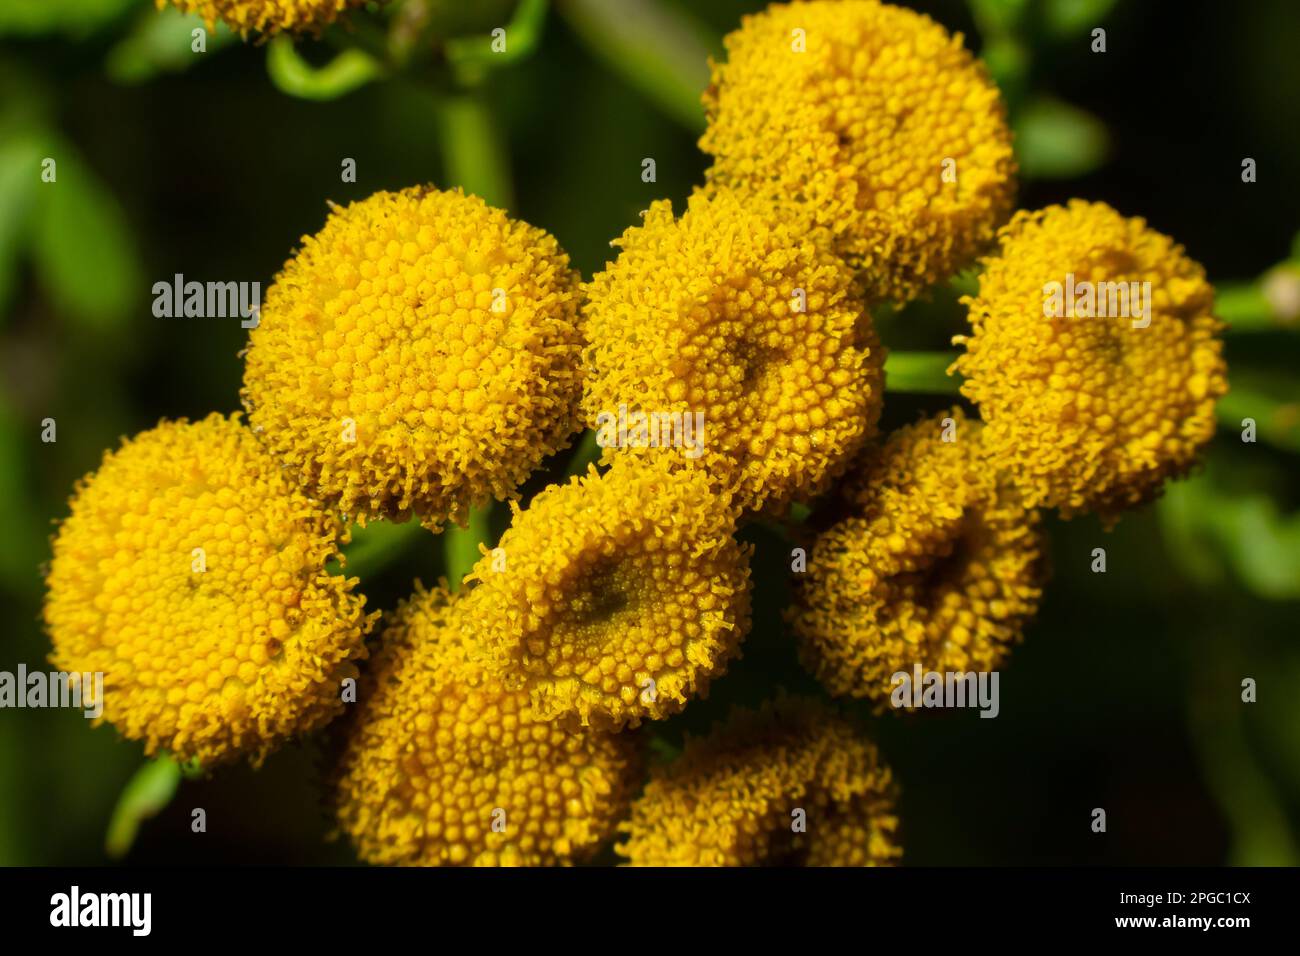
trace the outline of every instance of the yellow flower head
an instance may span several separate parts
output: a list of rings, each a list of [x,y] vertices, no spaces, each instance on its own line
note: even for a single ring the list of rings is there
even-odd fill
[[[355,713],[343,724],[331,791],[340,826],[350,836],[363,859],[376,864],[433,865],[535,865],[568,863],[586,858],[613,833],[636,786],[638,765],[633,737],[567,729],[557,723],[540,721],[529,707],[526,694],[509,691],[479,666],[457,620],[460,606],[444,592],[419,590],[393,614],[360,688]]]
[[[980,406],[988,451],[1022,487],[1029,504],[1059,507],[1065,517],[1092,510],[1111,524],[1122,510],[1156,497],[1166,479],[1185,475],[1215,431],[1215,401],[1228,390],[1218,322],[1212,313],[1214,293],[1203,272],[1171,239],[1148,228],[1141,218],[1125,218],[1104,203],[1076,202],[1017,214],[1003,231],[1001,251],[986,262],[978,294],[966,300],[973,332],[955,339],[967,349],[954,366],[967,378],[961,391]]]
[[[924,15],[871,0],[777,4],[742,19],[742,27],[726,37],[727,62],[713,64],[713,81],[703,97],[709,125],[699,145],[716,159],[708,174],[710,183],[734,187],[787,204],[801,203],[836,235],[837,248],[861,273],[868,300],[908,300],[926,286],[949,276],[988,245],[1013,204],[1015,166],[1004,106],[987,73],[955,37]]]
[[[106,454],[100,469],[80,483],[54,543],[44,615],[59,670],[104,674],[103,716],[129,738],[210,765],[248,753],[256,763],[285,738],[317,728],[341,711],[342,680],[357,674],[353,661],[365,657],[364,636],[373,622],[363,614],[364,597],[351,593],[355,581],[325,572],[343,529],[339,521],[301,494],[238,418],[213,415],[199,422],[165,422]]]
[[[980,427],[957,410],[901,429],[867,452],[845,493],[855,513],[819,535],[810,553],[807,573],[797,576],[795,604],[788,615],[801,642],[801,658],[832,694],[870,698],[881,711],[889,702],[893,675],[920,664],[923,672],[996,671],[1038,608],[1043,574],[1042,541],[1036,512],[1028,509],[982,458]]]
[[[742,203],[728,191],[694,195],[676,221],[669,201],[653,202],[641,226],[626,230],[619,257],[588,284],[585,418],[605,447],[642,448],[651,456],[671,455],[688,464],[698,463],[729,489],[744,509],[777,508],[794,498],[808,498],[822,491],[875,429],[883,394],[883,357],[867,315],[850,295],[853,274],[799,221],[778,220],[766,206]]]
[[[160,11],[169,3],[185,13],[197,13],[212,28],[218,19],[242,35],[255,31],[270,34],[282,32],[316,32],[335,21],[344,11],[364,6],[367,0],[154,0]]]
[[[643,795],[634,802],[630,821],[621,826],[628,836],[616,849],[636,866],[750,866],[763,865],[868,866],[893,864],[902,853],[895,837],[899,822],[893,811],[897,794],[890,770],[880,761],[876,748],[843,718],[814,701],[783,697],[755,711],[737,709],[704,738],[688,738],[682,756],[653,770]]]
[[[515,517],[496,549],[483,556],[470,577],[479,583],[469,595],[466,617],[474,639],[487,647],[498,671],[528,691],[541,718],[574,717],[606,730],[678,713],[689,698],[702,695],[738,651],[749,624],[749,550],[733,538],[735,515],[725,499],[714,497],[704,474],[694,469],[676,469],[665,459],[623,459],[601,476],[592,468],[586,477],[546,489]]]
[[[243,393],[253,427],[314,494],[361,518],[416,515],[436,530],[448,518],[463,524],[469,506],[513,495],[517,485],[576,431],[581,390],[578,279],[553,237],[461,192],[412,187],[397,193],[381,192],[333,213],[320,233],[310,237],[270,288],[247,354]]]

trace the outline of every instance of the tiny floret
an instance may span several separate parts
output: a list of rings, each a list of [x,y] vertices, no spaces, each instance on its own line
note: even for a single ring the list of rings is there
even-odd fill
[[[251,32],[270,34],[285,32],[294,33],[314,33],[334,22],[349,10],[364,6],[367,0],[154,0],[160,11],[169,3],[183,12],[200,15],[211,29],[219,20],[243,36]]]

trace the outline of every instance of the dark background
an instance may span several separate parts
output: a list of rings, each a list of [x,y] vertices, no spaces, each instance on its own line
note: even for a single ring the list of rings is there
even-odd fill
[[[126,0],[0,0],[0,601],[0,670],[42,666],[49,649],[39,619],[48,538],[76,479],[95,468],[104,449],[159,420],[237,409],[245,333],[236,320],[154,318],[151,285],[172,277],[270,282],[301,236],[322,226],[326,205],[423,182],[449,184],[429,92],[445,80],[436,65],[321,103],[286,96],[268,77],[266,46],[215,39],[205,55],[139,55],[139,79],[128,83],[131,38],[149,34],[153,4]],[[1295,864],[1300,814],[1299,532],[1296,453],[1222,430],[1205,471],[1106,534],[1092,518],[1050,522],[1055,573],[1040,615],[1002,673],[1000,718],[980,721],[974,711],[863,718],[901,782],[905,863]],[[1032,208],[1076,196],[1105,201],[1179,239],[1215,281],[1241,289],[1289,257],[1300,222],[1300,5],[1291,2],[1031,3],[1009,39],[1023,68],[999,67],[1020,133],[1037,117],[1019,204]],[[508,142],[515,214],[554,233],[586,277],[603,266],[615,239],[655,197],[682,201],[706,169],[693,129],[574,30],[567,3],[555,3],[534,54],[491,73],[480,89]],[[142,748],[67,711],[0,711],[0,865],[103,863],[105,829],[123,787],[143,762]],[[142,827],[128,862],[352,862],[351,849],[325,837],[310,743],[287,747],[257,771],[240,766],[182,785],[175,801]],[[738,702],[757,703],[778,686],[816,693],[780,623],[790,545],[755,527],[756,627],[734,671],[681,717],[644,731],[670,747]],[[1294,406],[1299,348],[1295,331],[1230,334],[1232,384]],[[963,319],[948,289],[898,316],[880,316],[886,344],[943,349]],[[391,608],[417,576],[430,584],[443,571],[437,541],[422,537],[363,578],[372,607]],[[979,49],[993,41],[998,13],[1017,4],[914,3]],[[694,16],[709,49],[759,2],[661,2],[662,17]],[[890,394],[885,424],[899,425],[950,400]],[[43,197],[31,150],[59,158],[64,207]],[[1055,9],[1096,9],[1082,27],[1052,26]],[[1240,703],[1242,678],[1258,680],[1259,703]],[[312,63],[331,56],[329,40],[302,46]],[[1091,26],[1107,29],[1107,52],[1089,52]],[[357,159],[358,183],[340,183],[341,158]],[[1109,833],[1091,833],[1091,808],[1107,809]],[[1108,573],[1089,572],[1093,547],[1107,548]],[[207,810],[208,833],[190,833],[191,808]],[[1258,183],[1241,182],[1241,160],[1258,160]],[[41,420],[57,419],[58,442],[41,443]],[[657,183],[641,181],[642,158],[656,158]]]

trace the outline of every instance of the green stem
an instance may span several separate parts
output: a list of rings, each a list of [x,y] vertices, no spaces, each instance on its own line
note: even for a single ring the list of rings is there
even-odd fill
[[[492,68],[515,62],[530,55],[539,45],[549,6],[548,0],[520,0],[512,19],[504,28],[504,35],[499,38],[490,34],[450,38],[444,42],[444,53],[459,82],[467,86],[478,84]]]
[[[584,432],[575,448],[565,473],[566,478],[585,475],[590,464],[600,461],[602,451],[597,442],[597,432],[590,429]]]
[[[1258,283],[1219,283],[1216,288],[1215,311],[1219,318],[1228,324],[1230,331],[1249,331],[1275,327],[1278,323],[1271,306]]]
[[[1270,283],[1274,283],[1275,294],[1281,296],[1283,301],[1294,301],[1296,294],[1296,283],[1300,283],[1300,276],[1282,266],[1258,282],[1219,283],[1216,288],[1215,312],[1228,326],[1227,332],[1272,331],[1297,328],[1294,318],[1283,314],[1277,302],[1269,297]]]
[[[309,100],[333,100],[384,76],[385,70],[381,62],[366,52],[355,48],[345,50],[323,67],[314,68],[298,54],[290,37],[281,34],[269,43],[267,53],[267,70],[272,81],[278,89],[287,94]]]
[[[438,98],[436,115],[447,181],[499,208],[510,208],[513,203],[507,148],[480,91],[473,90]]]
[[[489,539],[491,506],[483,508],[472,508],[469,513],[466,527],[451,525],[443,531],[443,545],[449,588],[453,591],[459,590],[464,577],[469,573],[481,556],[479,545]]]
[[[947,370],[959,354],[955,352],[912,351],[891,351],[887,357],[885,365],[886,390],[900,393],[959,394],[960,379],[948,375]]]

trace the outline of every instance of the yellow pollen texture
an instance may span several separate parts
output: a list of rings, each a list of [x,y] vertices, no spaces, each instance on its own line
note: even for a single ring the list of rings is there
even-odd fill
[[[1044,542],[1037,517],[983,458],[981,425],[956,409],[899,430],[865,453],[843,490],[851,514],[817,536],[809,555],[807,572],[796,576],[794,604],[786,614],[801,642],[801,659],[832,694],[869,698],[879,713],[889,706],[893,675],[920,664],[923,672],[996,671],[1038,609],[1045,570]]]
[[[246,356],[243,396],[254,430],[314,494],[359,518],[417,516],[435,531],[448,519],[463,524],[469,507],[508,497],[545,457],[565,445],[577,429],[581,390],[578,279],[553,237],[461,192],[417,187],[394,193],[382,192],[332,213],[322,231],[307,238],[269,290]]]
[[[364,598],[351,590],[357,581],[325,572],[343,530],[339,520],[297,491],[240,420],[214,414],[199,422],[165,422],[107,453],[99,470],[80,482],[54,543],[44,615],[53,646],[52,662],[63,671],[104,672],[104,717],[129,739],[144,741],[149,754],[161,749],[208,766],[247,754],[256,762],[286,738],[317,728],[342,711],[342,681],[358,673],[353,662],[365,657],[364,635],[374,621],[363,613]]]
[[[242,36],[254,31],[270,34],[282,32],[316,32],[335,21],[348,10],[363,7],[368,0],[155,0],[158,9],[162,9],[169,4],[186,13],[195,13],[202,17],[211,30],[219,19]]]
[[[633,736],[570,729],[537,718],[523,693],[508,690],[475,662],[474,648],[462,640],[458,606],[445,591],[418,591],[390,617],[381,644],[360,686],[356,711],[340,726],[338,758],[330,789],[339,824],[368,863],[393,865],[553,865],[582,861],[612,835],[637,784],[638,761]]]
[[[838,251],[859,271],[869,301],[910,299],[927,286],[947,278],[985,249],[1010,212],[1014,198],[1015,164],[1004,106],[985,69],[955,37],[925,15],[874,0],[820,0],[806,3],[776,4],[742,19],[742,26],[725,39],[727,59],[713,65],[712,83],[703,97],[709,124],[699,146],[715,160],[708,174],[709,185],[730,187],[789,206],[800,205],[834,233]]]
[[[478,581],[468,596],[465,618],[475,640],[485,646],[505,680],[528,691],[538,715],[609,729],[675,714],[694,696],[702,696],[735,656],[750,624],[748,549],[733,538],[735,514],[725,498],[717,499],[699,470],[674,468],[666,459],[625,459],[601,475],[595,471],[539,493],[525,510],[517,510],[497,549],[485,555],[468,579]]]
[[[1228,391],[1219,322],[1212,313],[1214,294],[1201,266],[1186,256],[1182,248],[1138,218],[1125,218],[1108,205],[1074,200],[1068,205],[1018,213],[1003,231],[1000,251],[986,262],[978,294],[966,299],[972,332],[954,340],[966,348],[954,366],[966,378],[961,392],[979,405],[988,452],[1017,481],[1030,505],[1057,507],[1065,517],[1092,511],[1112,525],[1123,511],[1156,497],[1167,479],[1186,475],[1215,431],[1215,402]]]
[[[874,746],[846,720],[816,701],[781,697],[756,711],[738,708],[704,738],[688,738],[681,756],[654,769],[642,796],[635,801],[630,820],[621,826],[627,837],[616,850],[636,866],[872,866],[896,864],[902,852],[897,840],[896,785]]]
[[[683,424],[698,423],[696,447],[662,440],[666,430],[659,417],[659,445],[644,448],[644,455],[670,456],[707,470],[744,510],[778,510],[792,500],[805,500],[823,491],[874,431],[882,403],[884,352],[860,303],[852,295],[853,275],[803,220],[758,202],[744,203],[728,190],[692,196],[680,219],[674,219],[669,201],[653,202],[640,226],[628,229],[621,240],[621,255],[588,283],[585,418],[611,454],[644,446],[629,427],[622,436],[614,427],[623,413],[685,416]]]

